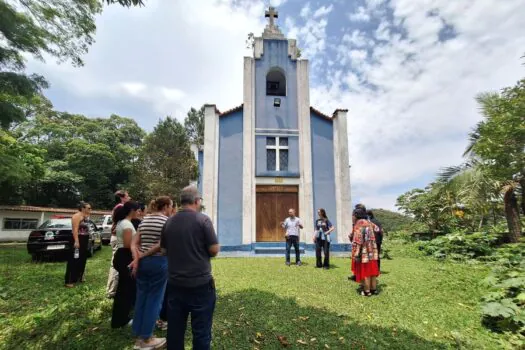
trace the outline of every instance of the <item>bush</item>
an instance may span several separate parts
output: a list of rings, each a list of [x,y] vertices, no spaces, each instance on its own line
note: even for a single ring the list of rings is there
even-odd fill
[[[525,243],[504,245],[488,260],[492,260],[496,265],[491,274],[484,280],[484,284],[490,288],[490,292],[483,297],[482,311],[483,319],[483,324],[487,327],[497,332],[502,332],[506,334],[508,344],[503,344],[509,348],[525,348]]]
[[[451,258],[457,260],[462,260],[471,259],[491,255],[494,251],[500,236],[495,234],[478,232],[478,233],[467,234],[463,233],[454,233],[441,236],[427,242],[419,242],[419,249],[427,255],[429,255],[439,259]]]

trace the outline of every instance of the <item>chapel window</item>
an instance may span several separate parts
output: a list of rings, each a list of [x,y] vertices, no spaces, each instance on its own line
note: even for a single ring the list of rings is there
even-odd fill
[[[288,169],[289,150],[288,149],[288,137],[267,137],[266,142],[267,169],[269,171],[287,171]]]

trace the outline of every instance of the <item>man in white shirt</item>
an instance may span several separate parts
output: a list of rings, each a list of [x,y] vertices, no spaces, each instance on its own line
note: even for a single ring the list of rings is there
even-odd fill
[[[293,244],[294,248],[296,257],[296,265],[301,266],[299,246],[299,230],[304,228],[300,219],[301,218],[295,217],[295,209],[289,209],[289,215],[281,225],[286,231],[285,237],[286,239],[286,265],[290,267],[290,255],[291,247]]]

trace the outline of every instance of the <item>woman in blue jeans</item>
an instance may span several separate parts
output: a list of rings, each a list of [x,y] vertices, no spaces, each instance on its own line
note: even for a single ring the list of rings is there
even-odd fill
[[[167,258],[160,253],[160,239],[162,229],[172,211],[173,203],[169,197],[163,195],[150,203],[150,214],[143,219],[139,226],[138,233],[132,244],[132,251],[134,259],[130,267],[136,276],[137,286],[133,331],[137,337],[134,349],[155,349],[164,346],[166,342],[166,338],[156,338],[152,336],[156,321],[159,315],[165,291],[167,279]]]

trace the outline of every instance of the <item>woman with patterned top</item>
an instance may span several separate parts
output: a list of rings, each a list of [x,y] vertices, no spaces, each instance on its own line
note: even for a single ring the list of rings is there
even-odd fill
[[[87,259],[89,239],[89,218],[91,210],[91,206],[89,203],[81,202],[78,208],[78,212],[72,216],[72,231],[74,242],[72,249],[69,253],[65,276],[65,286],[69,288],[74,287],[75,283],[84,282],[84,277],[85,267]],[[75,252],[78,248],[78,256],[75,256]]]
[[[130,315],[135,301],[136,289],[136,283],[127,266],[133,261],[131,249],[131,242],[136,233],[136,231],[131,221],[136,217],[139,204],[133,201],[129,201],[116,211],[114,215],[116,223],[116,236],[117,240],[116,245],[117,249],[113,259],[113,266],[118,273],[118,283],[114,298],[111,324],[112,328],[120,328],[130,323],[131,319]]]
[[[165,345],[167,339],[151,337],[162,306],[167,280],[167,257],[161,254],[160,244],[161,232],[172,211],[173,203],[169,197],[163,195],[150,203],[151,213],[145,217],[139,226],[138,234],[131,245],[134,256],[134,260],[131,267],[136,276],[137,286],[137,292],[133,325],[133,332],[137,337],[135,349],[150,348],[157,348]]]
[[[352,271],[354,272],[356,282],[361,283],[362,287],[361,295],[365,296],[369,296],[373,294],[377,294],[377,276],[379,275],[378,262],[378,252],[376,240],[376,235],[380,230],[377,226],[368,219],[366,209],[362,208],[358,208],[354,212],[356,219],[353,230],[352,237]]]
[[[330,234],[335,230],[335,228],[330,221],[327,216],[325,209],[321,208],[318,211],[318,218],[315,223],[315,234],[313,240],[316,246],[316,267],[319,268],[329,269],[330,264],[329,261],[329,253],[331,238]],[[322,259],[322,253],[324,253],[324,262]]]

